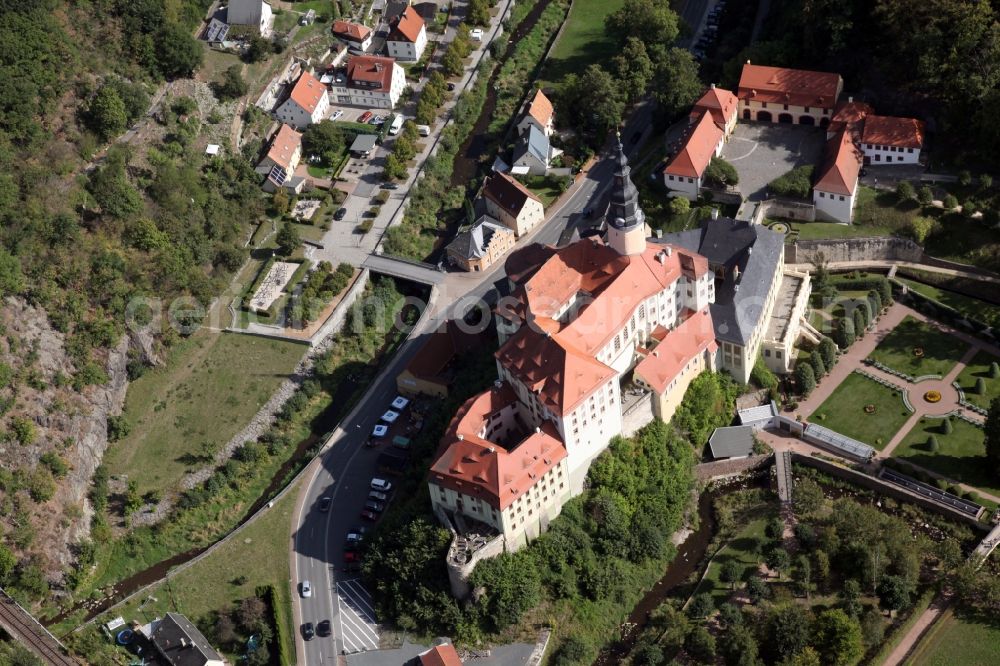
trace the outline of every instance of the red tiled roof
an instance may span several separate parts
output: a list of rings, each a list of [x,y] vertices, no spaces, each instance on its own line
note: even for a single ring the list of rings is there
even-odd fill
[[[359,83],[364,84],[359,87],[378,92],[386,92],[391,89],[392,77],[395,62],[393,58],[374,56],[351,56],[348,60],[347,69],[348,85]],[[373,83],[378,84],[377,87],[371,87]]]
[[[705,111],[709,112],[716,123],[723,127],[736,112],[738,104],[738,99],[732,92],[713,86],[708,89],[694,105],[689,115],[693,119],[698,119]]]
[[[314,112],[322,98],[327,94],[327,88],[322,84],[310,73],[304,71],[300,76],[290,94],[290,98],[310,114]]]
[[[823,169],[819,178],[814,186],[815,190],[842,195],[853,195],[857,182],[860,169],[863,162],[863,155],[855,144],[848,130],[844,129],[827,142],[825,161]]]
[[[291,160],[296,150],[301,146],[302,134],[296,131],[287,125],[282,124],[279,130],[273,138],[267,154],[267,157],[287,171],[291,170]]]
[[[709,112],[703,112],[700,119],[694,125],[686,140],[682,149],[675,155],[664,169],[664,173],[686,177],[700,178],[704,172],[714,154],[715,149],[723,135],[723,131],[718,126]]]
[[[548,98],[544,94],[541,89],[537,89],[527,109],[527,114],[537,121],[544,128],[551,122],[554,111],[553,106]]]
[[[342,20],[338,20],[334,22],[331,31],[337,37],[349,41],[360,43],[364,42],[371,34],[371,29],[364,25]]]
[[[740,99],[786,104],[807,107],[833,107],[837,100],[842,84],[840,74],[754,65],[748,62],[743,67],[737,93]]]
[[[517,396],[508,384],[504,383],[470,399],[460,408],[446,434],[443,442],[444,450],[431,467],[430,478],[436,484],[466,495],[483,499],[501,512],[534,485],[535,481],[562,461],[568,453],[553,423],[547,420],[509,450],[480,435],[486,428],[492,417],[507,408],[516,408]]]
[[[462,663],[453,645],[448,644],[439,645],[419,655],[419,658],[421,666],[462,666]]]
[[[516,217],[524,206],[528,199],[533,199],[541,203],[540,199],[517,180],[507,174],[499,172],[495,172],[486,178],[483,187],[482,194],[510,214]]]
[[[425,379],[439,379],[443,371],[455,357],[481,345],[484,340],[484,335],[464,332],[454,320],[449,320],[446,325],[433,333],[411,359],[406,368],[413,376]]]
[[[505,273],[510,281],[515,284],[525,281],[533,275],[556,251],[554,247],[537,243],[533,243],[524,247],[516,249],[510,253],[505,261]]]
[[[923,144],[924,132],[924,122],[911,118],[870,115],[866,119],[861,140],[864,144],[883,145],[911,148],[921,148]]]
[[[828,128],[828,132],[837,132],[845,128],[849,130],[855,140],[860,140],[861,126],[866,117],[874,113],[874,109],[868,103],[849,101],[838,105],[832,117]]]
[[[425,24],[422,18],[416,10],[411,6],[407,6],[403,12],[398,17],[393,20],[392,29],[388,38],[389,41],[404,41],[416,44],[421,30]]]
[[[690,316],[675,329],[666,333],[654,350],[643,359],[635,368],[635,374],[640,377],[658,393],[662,395],[688,362],[693,358],[707,350],[714,352],[717,348],[712,318],[707,308]]]

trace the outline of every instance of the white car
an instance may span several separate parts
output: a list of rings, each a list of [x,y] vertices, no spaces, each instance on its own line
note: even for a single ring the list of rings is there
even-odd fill
[[[391,424],[395,422],[400,416],[399,412],[388,410],[381,416],[381,420],[387,423]]]
[[[378,438],[385,437],[388,432],[389,428],[386,424],[379,424],[374,426],[372,436]]]
[[[483,28],[474,28],[470,33],[470,38],[475,41],[482,41],[484,33]]]
[[[371,490],[388,493],[392,490],[392,485],[390,481],[380,478],[376,477],[371,480],[370,486]]]
[[[402,396],[398,396],[392,401],[391,406],[394,410],[401,411],[406,408],[410,401],[406,398]]]
[[[308,580],[304,580],[301,584],[301,593],[303,598],[308,598],[312,596],[312,591],[311,584]]]
[[[342,117],[344,113],[343,110],[337,109],[331,114],[330,119],[331,121],[335,121]]]

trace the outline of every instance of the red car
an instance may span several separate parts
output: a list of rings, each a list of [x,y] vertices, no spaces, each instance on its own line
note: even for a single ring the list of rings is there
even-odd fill
[[[360,562],[360,555],[355,551],[346,551],[343,558],[345,563]]]
[[[371,111],[365,111],[358,119],[358,123],[365,123],[372,118],[373,114]]]
[[[377,521],[379,517],[379,514],[370,510],[363,510],[360,515],[364,519],[373,522]]]

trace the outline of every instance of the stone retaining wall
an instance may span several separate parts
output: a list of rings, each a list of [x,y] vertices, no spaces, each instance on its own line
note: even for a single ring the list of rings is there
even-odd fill
[[[923,261],[925,256],[922,248],[912,240],[894,237],[867,237],[859,238],[796,241],[786,246],[786,263],[794,264],[813,263],[818,253],[822,253],[825,260],[829,262],[853,262],[870,260],[901,261],[919,263]]]

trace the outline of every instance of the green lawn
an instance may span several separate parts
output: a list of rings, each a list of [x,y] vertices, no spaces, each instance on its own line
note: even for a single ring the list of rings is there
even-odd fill
[[[761,544],[761,551],[767,540],[764,531],[768,518],[760,517],[747,523],[743,529],[719,551],[710,564],[704,578],[700,583],[694,594],[710,591],[717,607],[729,598],[732,593],[732,584],[721,581],[721,571],[723,564],[731,560],[737,560],[744,570],[744,575],[748,569],[756,569],[762,560],[762,555],[753,554],[752,548],[755,542]]]
[[[284,623],[285,654],[294,656],[294,630],[291,613],[289,558],[289,533],[295,501],[301,485],[299,481],[265,514],[230,541],[202,560],[170,578],[168,587],[163,583],[155,586],[146,593],[107,613],[105,620],[120,615],[128,621],[135,620],[148,621],[169,611],[182,613],[197,624],[210,623],[212,612],[231,609],[240,599],[254,595],[255,587],[263,585],[274,584],[279,600],[278,614]],[[238,585],[233,582],[237,576],[246,576],[246,582]]]
[[[204,466],[221,446],[240,430],[268,399],[281,381],[289,375],[305,351],[303,345],[251,336],[215,333],[203,330],[176,345],[168,354],[164,366],[150,370],[128,387],[124,415],[131,427],[130,435],[108,447],[104,461],[113,475],[122,475],[138,483],[140,492],[172,490],[186,471]]]
[[[827,335],[832,335],[834,324],[837,318],[842,318],[849,309],[852,313],[854,307],[859,303],[867,300],[868,291],[860,290],[844,290],[838,292],[837,297],[829,302],[820,302],[820,296],[816,293],[811,301],[817,305],[810,308],[809,322],[819,331]]]
[[[932,374],[945,375],[952,369],[968,349],[968,344],[957,338],[941,331],[930,325],[907,316],[873,351],[870,357],[893,369],[915,377]],[[914,354],[916,348],[923,349],[923,358]]]
[[[545,82],[558,83],[569,73],[580,73],[589,65],[595,63],[606,65],[617,52],[616,43],[605,33],[604,22],[606,17],[623,6],[625,0],[574,0],[569,13],[565,26],[546,63],[541,77]]]
[[[845,224],[825,222],[796,222],[790,224],[791,232],[789,240],[791,240],[793,235],[799,240],[829,239],[877,236],[886,236],[891,235],[890,230],[882,227],[852,224]]]
[[[992,326],[1000,325],[1000,307],[982,301],[975,298],[954,292],[945,290],[913,280],[904,278],[896,278],[901,282],[905,284],[912,290],[936,300],[941,303],[953,308],[964,316],[972,317]]]
[[[1000,358],[981,350],[972,359],[958,376],[958,381],[963,390],[968,401],[983,408],[988,408],[993,399],[1000,396],[1000,378],[994,379],[990,378],[990,367],[993,362],[1000,362]],[[980,395],[973,392],[978,378],[983,378],[986,385],[986,394]]]
[[[896,433],[910,416],[899,394],[857,373],[851,373],[814,412],[809,420],[870,445],[880,450]],[[871,403],[876,406],[875,414],[867,414],[864,408]]]
[[[991,666],[997,663],[1000,652],[1000,622],[995,618],[976,616],[958,615],[949,610],[930,630],[918,646],[909,663],[915,666],[952,666],[958,664],[965,666]]]
[[[893,452],[893,456],[974,487],[980,488],[992,494],[1000,494],[1000,486],[995,475],[991,473],[985,457],[984,434],[982,429],[959,419],[952,418],[953,432],[947,436],[940,431],[941,419],[926,419],[925,423],[917,424]],[[938,453],[932,453],[927,444],[930,435],[936,436],[940,448]]]

